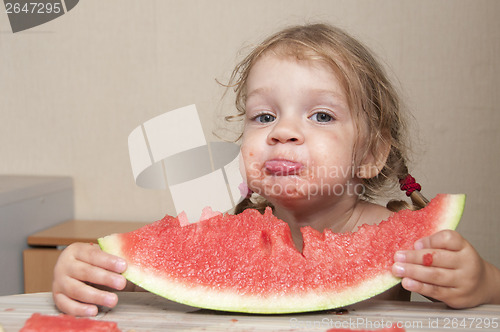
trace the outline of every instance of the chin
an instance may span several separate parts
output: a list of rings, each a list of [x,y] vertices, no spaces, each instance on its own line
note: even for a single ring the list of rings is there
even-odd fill
[[[295,205],[300,202],[304,202],[309,200],[311,196],[307,189],[307,185],[299,186],[290,184],[285,186],[275,183],[272,185],[266,185],[262,186],[257,190],[254,191],[259,194],[274,205],[279,205],[286,206]]]

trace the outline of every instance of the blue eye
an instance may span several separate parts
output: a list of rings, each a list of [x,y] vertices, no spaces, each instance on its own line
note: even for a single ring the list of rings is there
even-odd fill
[[[270,114],[263,114],[255,117],[255,120],[261,123],[268,123],[273,122],[276,118],[276,117]]]
[[[311,119],[314,121],[322,123],[330,122],[334,120],[334,118],[329,114],[325,112],[316,112],[318,113],[314,113],[310,118]]]

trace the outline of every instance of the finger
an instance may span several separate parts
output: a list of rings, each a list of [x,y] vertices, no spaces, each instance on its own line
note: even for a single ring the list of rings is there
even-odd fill
[[[405,278],[410,278],[414,280],[417,280],[423,283],[441,286],[453,287],[457,285],[457,281],[455,275],[454,270],[436,267],[429,267],[420,265],[405,263],[398,262],[393,265],[392,270],[393,274],[398,277]]]
[[[95,284],[107,286],[111,288],[119,290],[123,289],[126,285],[126,279],[121,275],[104,269],[96,266],[90,265],[86,263],[79,261],[75,261],[72,267],[71,273],[69,276],[77,280],[89,282]]]
[[[477,304],[469,298],[463,295],[458,288],[450,287],[446,287],[423,283],[409,278],[404,278],[402,281],[402,286],[409,291],[415,292],[427,297],[440,301],[445,302],[449,307],[457,309],[464,308],[468,308]]]
[[[457,232],[449,230],[444,230],[436,233],[430,236],[420,239],[415,242],[414,247],[416,250],[427,249],[444,249],[454,251],[458,251],[464,248],[465,244],[464,238]]]
[[[97,245],[93,244],[81,244],[87,246],[86,250],[76,250],[75,255],[75,259],[88,263],[92,265],[100,267],[104,269],[118,273],[124,273],[127,267],[126,261],[121,258],[107,253],[102,251]]]
[[[449,269],[453,269],[459,267],[460,260],[455,251],[443,250],[433,250],[426,249],[422,250],[411,250],[399,251],[395,253],[394,260],[396,262],[403,263],[407,263],[420,265],[427,266],[431,266]]]
[[[111,308],[117,305],[118,299],[117,295],[113,293],[100,290],[88,285],[83,282],[71,278],[67,278],[64,283],[61,292],[69,298],[87,304],[94,304],[103,306]]]
[[[441,286],[416,280],[411,278],[403,278],[402,283],[403,288],[409,291],[418,293],[425,296],[439,300],[446,298],[452,297],[452,295],[456,290],[452,287]]]
[[[60,311],[73,316],[85,317],[96,316],[98,312],[98,309],[96,305],[88,304],[79,302],[71,299],[62,293],[53,293],[53,298],[55,303],[57,307]]]

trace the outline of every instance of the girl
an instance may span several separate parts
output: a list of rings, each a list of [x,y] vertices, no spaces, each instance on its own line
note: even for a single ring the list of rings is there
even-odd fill
[[[399,180],[412,179],[408,176],[401,106],[396,93],[381,67],[365,47],[339,29],[327,25],[317,24],[286,29],[270,37],[252,51],[234,70],[230,85],[235,87],[237,114],[229,120],[243,119],[244,129],[241,138],[243,173],[249,189],[255,193],[237,206],[236,213],[250,207],[261,209],[268,205],[273,207],[275,215],[289,224],[296,246],[301,249],[300,227],[308,225],[320,231],[329,228],[336,232],[349,232],[366,223],[373,224],[385,219],[395,210],[402,208],[402,202],[390,202],[386,208],[373,202],[383,191],[395,186]],[[396,253],[393,274],[403,278],[402,288],[445,302],[451,307],[462,308],[487,303],[500,303],[500,271],[482,259],[468,242],[454,231],[443,231],[415,242],[415,249]],[[87,316],[98,314],[95,304],[113,307],[117,302],[116,294],[97,289],[87,283],[102,285],[118,290],[126,288],[126,280],[119,274],[126,270],[126,262],[103,252],[97,247],[86,244],[73,244],[63,252],[55,268],[53,291],[54,300],[60,310],[75,315]],[[408,298],[408,293],[399,286],[385,294],[385,298],[396,299]],[[415,191],[411,196],[415,209],[425,205],[425,200]],[[423,266],[422,257],[429,252],[433,253],[433,266]]]

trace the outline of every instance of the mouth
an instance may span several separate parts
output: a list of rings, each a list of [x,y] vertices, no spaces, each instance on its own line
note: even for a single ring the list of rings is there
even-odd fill
[[[294,175],[298,174],[304,165],[302,163],[289,160],[281,159],[273,159],[265,162],[264,166],[266,171],[272,175],[277,176],[287,176]]]

